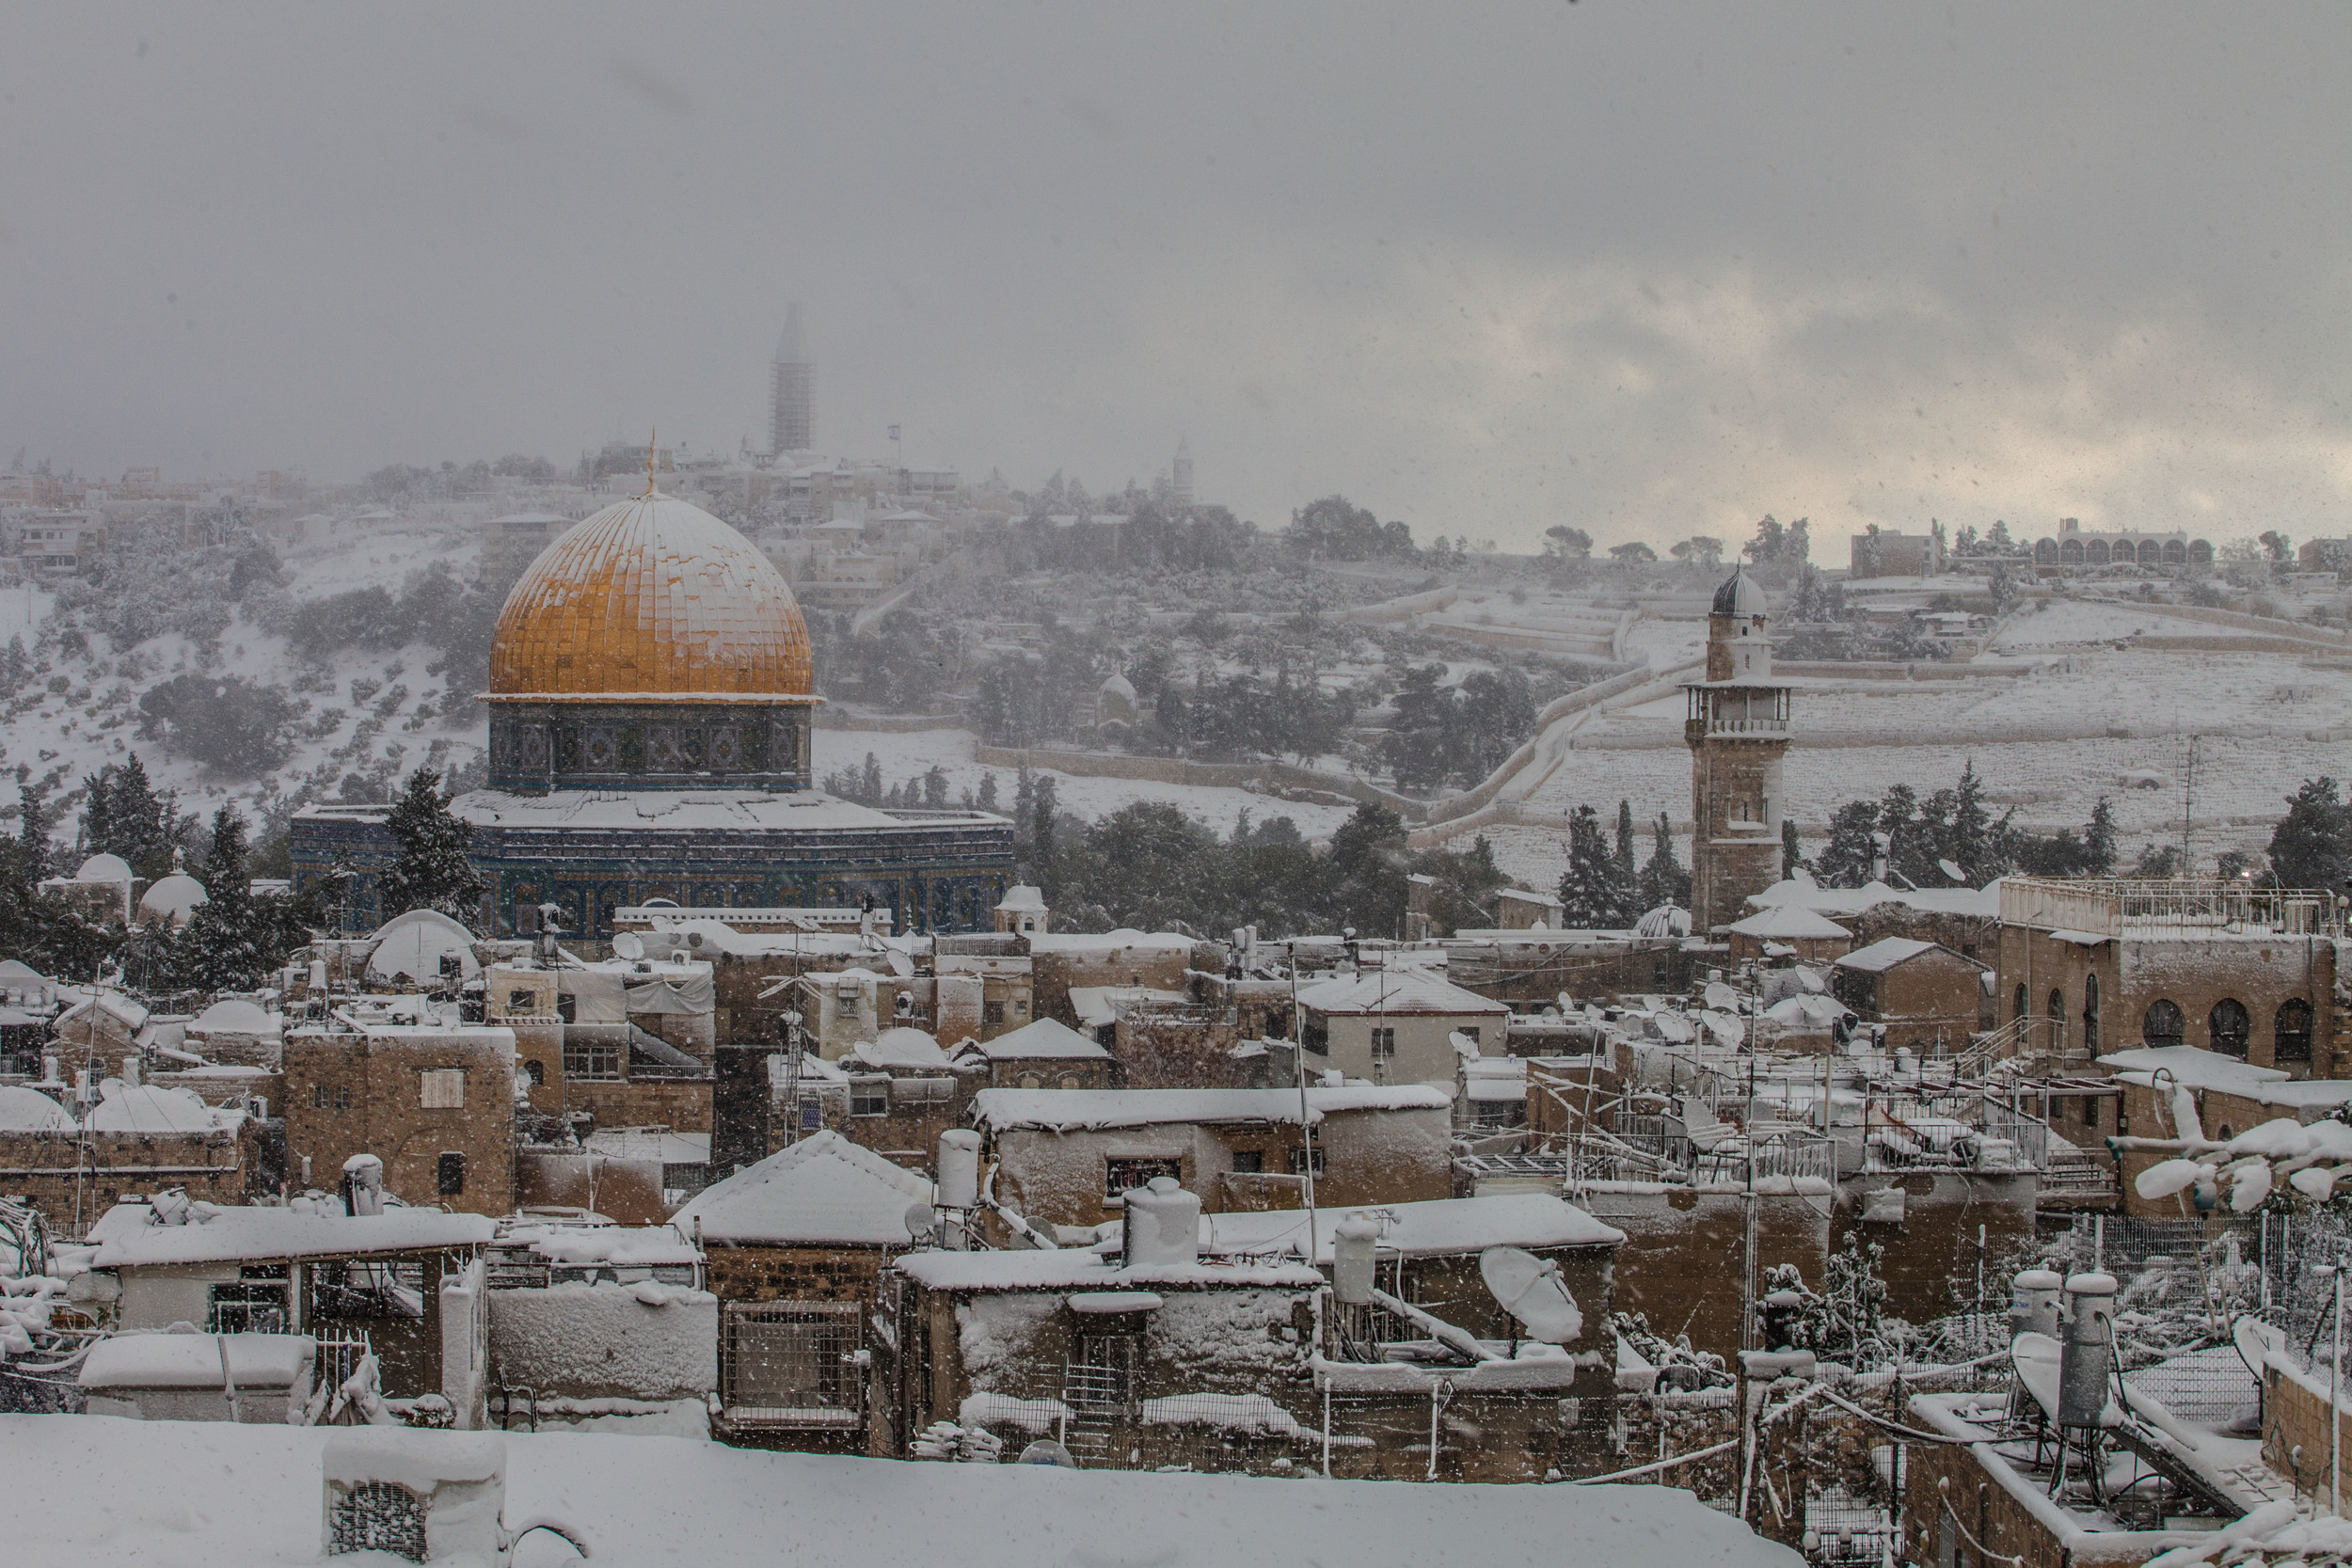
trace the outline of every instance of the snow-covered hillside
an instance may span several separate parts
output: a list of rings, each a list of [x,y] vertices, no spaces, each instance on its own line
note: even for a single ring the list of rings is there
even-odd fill
[[[393,646],[367,639],[313,658],[298,655],[283,621],[300,604],[369,587],[398,591],[437,565],[458,585],[470,584],[480,544],[475,530],[461,524],[401,520],[276,547],[280,582],[254,587],[230,602],[221,578],[225,547],[182,550],[160,543],[137,561],[135,581],[0,591],[0,650],[20,638],[29,665],[0,697],[0,807],[16,816],[18,769],[36,784],[51,781],[50,810],[97,768],[136,751],[159,785],[178,790],[183,809],[204,813],[233,800],[272,832],[298,803],[324,799],[382,791],[402,771],[420,765],[464,768],[479,757],[484,732],[472,690],[453,692],[433,668],[446,657],[443,646],[421,637]],[[230,686],[233,702],[248,688],[283,702],[283,721],[273,726],[276,758],[261,768],[210,766],[141,710],[143,697],[183,675]],[[71,805],[55,831],[62,845],[72,839]]]

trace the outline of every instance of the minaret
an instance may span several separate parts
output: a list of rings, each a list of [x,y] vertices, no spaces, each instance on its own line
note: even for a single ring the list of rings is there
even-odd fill
[[[1180,443],[1173,460],[1171,471],[1171,499],[1178,508],[1190,507],[1194,502],[1193,462],[1189,450],[1188,436],[1180,436]]]
[[[1687,686],[1686,740],[1692,751],[1693,815],[1692,927],[1704,936],[1746,917],[1746,899],[1780,879],[1782,790],[1782,761],[1790,740],[1790,690],[1772,681],[1766,593],[1741,567],[1715,593],[1709,615],[1705,681]]]
[[[778,454],[813,449],[813,367],[805,356],[801,304],[794,302],[787,305],[785,322],[771,367],[771,451]]]

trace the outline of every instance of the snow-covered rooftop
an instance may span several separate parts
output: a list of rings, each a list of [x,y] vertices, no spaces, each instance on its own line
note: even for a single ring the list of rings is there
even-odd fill
[[[1418,1568],[1469,1568],[1558,1560],[1565,1541],[1592,1561],[1675,1560],[1678,1568],[1799,1568],[1801,1558],[1673,1486],[1526,1487],[1290,1481],[1006,1465],[907,1464],[590,1433],[539,1434],[500,1433],[507,1458],[506,1518],[556,1517],[584,1532],[598,1556],[649,1568],[768,1568],[787,1531],[795,1553],[809,1560],[1015,1568],[1044,1562],[1164,1562],[1171,1568],[1246,1561],[1410,1562]],[[322,1459],[328,1441],[357,1429],[0,1416],[0,1465],[20,1499],[10,1520],[12,1552],[26,1562],[72,1562],[78,1568],[147,1568],[161,1562],[236,1562],[259,1568],[314,1568],[319,1560]],[[136,1508],[116,1507],[106,1528],[92,1528],[93,1510],[120,1492],[125,1477],[135,1477]],[[553,1544],[532,1561],[568,1560],[567,1549]],[[405,1433],[400,1437],[446,1440],[471,1434]]]
[[[1813,910],[1799,904],[1788,903],[1770,906],[1758,913],[1743,919],[1727,927],[1732,933],[1759,939],[1800,940],[1849,938],[1851,932]]]
[[[683,1234],[709,1242],[783,1244],[816,1243],[885,1246],[909,1244],[911,1235],[904,1217],[912,1205],[932,1201],[932,1182],[829,1131],[818,1132],[704,1190],[673,1216],[671,1224]]]
[[[1466,990],[1418,967],[1365,970],[1304,985],[1298,990],[1299,1005],[1327,1014],[1506,1015],[1508,1005]]]
[[[1111,1060],[1110,1053],[1088,1037],[1052,1018],[1038,1018],[1031,1022],[971,1047],[993,1060],[1063,1059]]]
[[[99,1247],[91,1266],[110,1268],[351,1255],[479,1245],[492,1240],[495,1223],[485,1216],[416,1208],[393,1208],[380,1214],[354,1216],[278,1207],[191,1205],[186,1224],[164,1224],[145,1202],[119,1202],[93,1225],[87,1239]]]
[[[1836,960],[1836,967],[1868,973],[1882,972],[1936,947],[1936,943],[1914,939],[1889,937],[1850,953]]]
[[[990,1088],[974,1096],[973,1117],[999,1132],[1015,1129],[1067,1131],[1180,1123],[1258,1122],[1296,1125],[1300,1118],[1300,1098],[1295,1089],[1120,1089],[1081,1090]],[[1436,1085],[1338,1085],[1308,1089],[1309,1118],[1318,1125],[1327,1115],[1339,1112],[1450,1110],[1451,1091]]]
[[[1371,1206],[1360,1210],[1327,1209],[1318,1212],[1316,1229],[1317,1263],[1331,1262],[1335,1224],[1351,1212],[1365,1212],[1382,1223],[1380,1249],[1412,1257],[1475,1252],[1492,1246],[1548,1247],[1619,1244],[1625,1234],[1557,1196],[1532,1193]],[[1306,1248],[1308,1217],[1302,1210],[1208,1214],[1202,1219],[1203,1251],[1216,1254],[1302,1256]]]
[[[1235,1264],[1214,1262],[1149,1264],[1129,1268],[1095,1251],[1080,1249],[963,1252],[934,1249],[907,1254],[895,1265],[909,1277],[931,1290],[1057,1291],[1105,1291],[1148,1289],[1319,1288],[1323,1275],[1302,1263]]]
[[[2191,1088],[2213,1088],[2232,1093],[2255,1094],[2268,1085],[2284,1083],[2291,1075],[2280,1069],[2267,1068],[2196,1047],[2185,1045],[2167,1047],[2142,1047],[2104,1054],[2098,1060],[2125,1081],[2146,1085],[2159,1069],[2169,1073],[2173,1084]]]

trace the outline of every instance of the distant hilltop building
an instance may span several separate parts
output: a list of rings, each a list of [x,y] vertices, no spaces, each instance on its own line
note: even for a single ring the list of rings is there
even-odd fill
[[[535,559],[505,599],[489,656],[488,787],[457,798],[451,809],[473,829],[470,859],[491,885],[487,921],[499,932],[534,929],[540,905],[556,905],[564,929],[596,939],[612,930],[618,911],[661,899],[696,908],[854,907],[869,897],[902,930],[987,930],[1012,879],[1011,824],[985,811],[872,809],[813,790],[809,741],[815,697],[810,641],[793,591],[766,556],[718,517],[654,489],[572,526]],[[350,913],[369,925],[402,911],[377,909],[376,879],[394,853],[385,806],[315,805],[296,814],[292,832],[294,884],[305,890],[348,867]]]
[[[795,302],[788,305],[771,369],[771,451],[777,454],[813,450],[813,366],[806,356],[801,305]]]
[[[1171,499],[1178,507],[1190,507],[1194,501],[1194,466],[1187,436],[1181,438],[1171,467]]]
[[[1945,560],[1944,541],[1939,533],[1909,534],[1872,527],[1851,539],[1851,576],[1855,579],[1907,576],[1929,577],[1941,573]]]
[[[2059,520],[2058,536],[2037,539],[2033,547],[2036,569],[2074,566],[2135,565],[2144,568],[2168,567],[2211,568],[2214,557],[2213,546],[2206,540],[2190,538],[2184,531],[2084,531],[2076,518]]]

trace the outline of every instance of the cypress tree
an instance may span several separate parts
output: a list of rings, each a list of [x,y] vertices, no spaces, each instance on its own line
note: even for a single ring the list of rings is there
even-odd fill
[[[1613,928],[1617,922],[1619,908],[1614,862],[1597,814],[1589,805],[1581,806],[1570,816],[1568,863],[1557,891],[1564,907],[1564,923],[1567,928]]]

